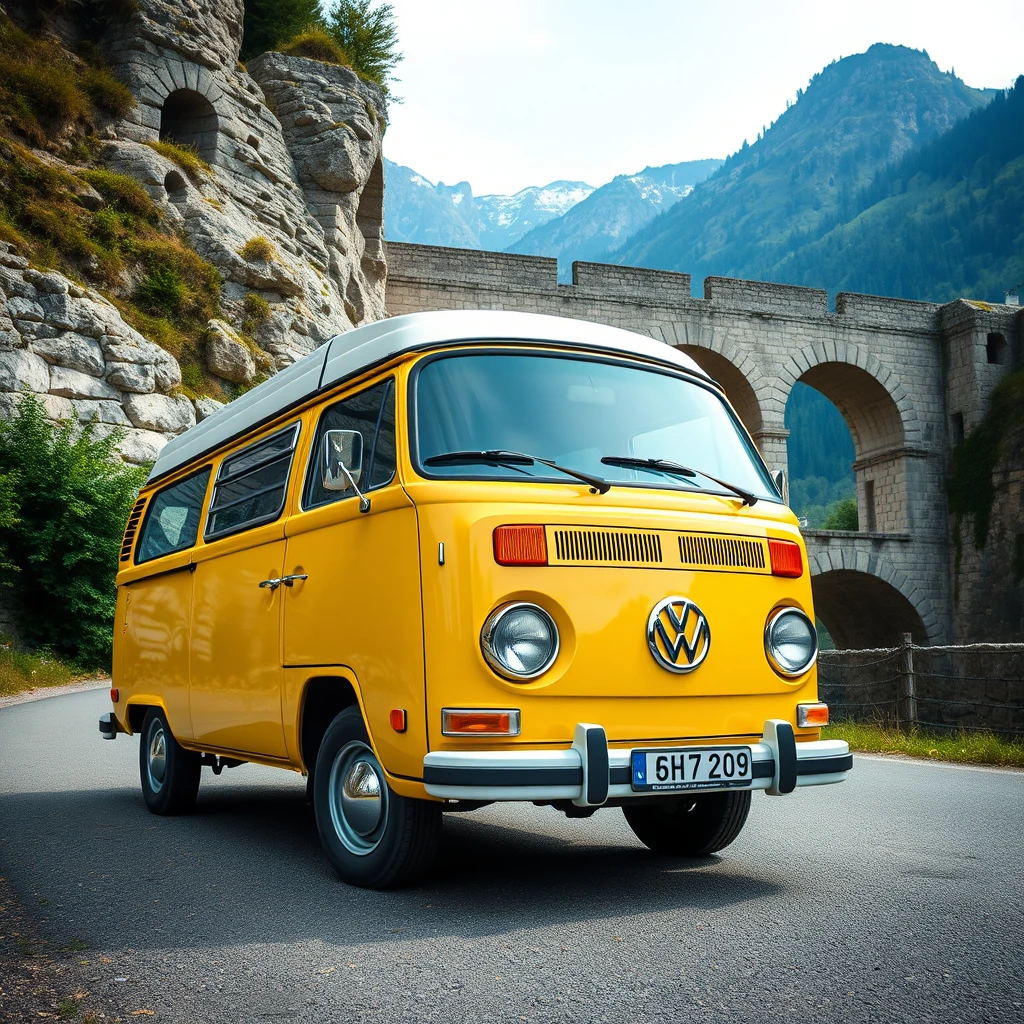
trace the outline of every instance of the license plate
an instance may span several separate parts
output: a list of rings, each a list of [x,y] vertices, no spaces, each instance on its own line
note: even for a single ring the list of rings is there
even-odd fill
[[[716,746],[712,747],[664,748],[652,750],[633,750],[631,756],[632,790],[639,791],[695,790],[719,788],[744,788],[752,782],[752,757],[749,747]]]

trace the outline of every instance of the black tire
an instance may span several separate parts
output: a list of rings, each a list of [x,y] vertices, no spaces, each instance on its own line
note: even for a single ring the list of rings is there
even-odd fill
[[[382,889],[406,884],[423,875],[432,866],[441,843],[441,804],[403,797],[388,787],[385,774],[372,750],[359,708],[353,705],[340,712],[327,729],[317,755],[313,786],[314,813],[323,849],[338,875],[346,882],[363,888]]]
[[[160,708],[150,708],[146,713],[140,734],[140,772],[143,795],[150,812],[161,815],[171,815],[190,811],[195,804],[201,777],[201,758],[199,754],[185,749],[174,738],[164,713]]]
[[[691,796],[674,803],[645,806],[641,803],[623,807],[625,819],[639,840],[656,853],[679,857],[703,857],[723,849],[738,837],[747,819],[751,801],[751,791],[745,790]]]

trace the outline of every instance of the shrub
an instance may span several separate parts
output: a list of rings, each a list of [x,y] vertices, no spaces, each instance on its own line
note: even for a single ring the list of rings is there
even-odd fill
[[[123,117],[135,106],[135,99],[129,88],[121,82],[106,68],[99,67],[89,69],[82,78],[82,88],[96,106],[117,117]]]
[[[33,396],[25,394],[13,418],[0,422],[0,474],[18,476],[17,524],[0,527],[0,542],[19,571],[13,580],[22,637],[34,646],[48,646],[57,654],[89,668],[110,666],[116,574],[124,524],[148,470],[124,464],[115,452],[120,433],[97,436],[91,423],[81,430],[71,422],[55,425],[47,421],[42,404]]]
[[[133,301],[153,315],[164,315],[174,318],[180,317],[187,295],[187,288],[179,273],[172,267],[156,267],[149,272],[136,288],[133,294]]]
[[[78,176],[94,188],[113,206],[126,213],[137,215],[154,224],[161,220],[161,211],[151,199],[143,186],[133,178],[104,169],[88,169],[78,172]]]
[[[346,52],[331,35],[323,27],[313,26],[305,29],[280,46],[280,53],[303,57],[327,63],[351,67],[351,61]]]
[[[212,166],[200,156],[197,148],[193,145],[184,145],[168,140],[145,143],[151,148],[183,169],[192,181],[197,184],[201,183],[204,175],[213,175]]]
[[[268,262],[274,259],[277,254],[276,249],[271,241],[264,236],[260,235],[249,239],[238,251],[245,260],[251,262]]]
[[[278,47],[282,41],[291,39],[308,27],[320,23],[322,19],[319,0],[245,0],[242,59],[247,60],[259,54]]]
[[[272,317],[272,309],[270,303],[259,294],[251,292],[246,295],[243,306],[247,320],[254,326],[258,326],[267,322]]]
[[[830,509],[822,524],[822,529],[829,530],[858,531],[859,525],[857,502],[855,498],[849,498],[839,502]]]

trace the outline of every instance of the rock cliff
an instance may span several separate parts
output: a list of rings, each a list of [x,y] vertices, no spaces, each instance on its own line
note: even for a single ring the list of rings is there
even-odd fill
[[[130,110],[107,121],[90,142],[90,163],[140,182],[159,213],[162,230],[170,229],[221,275],[218,315],[209,322],[199,345],[203,376],[227,383],[221,399],[294,361],[336,334],[384,315],[385,265],[382,234],[384,98],[380,89],[346,68],[274,53],[258,57],[247,71],[239,62],[243,0],[143,0],[122,6],[123,16],[96,21],[89,13],[94,4],[71,7],[44,28],[78,51],[87,38],[136,99]],[[129,461],[148,462],[165,441],[216,407],[198,388],[184,388],[177,359],[127,323],[108,294],[62,275],[35,271],[19,247],[2,243],[0,258],[0,394],[0,413],[9,411],[21,389],[39,394],[53,418],[75,417],[129,430],[121,450]],[[29,5],[7,3],[7,10],[21,26],[39,32]],[[163,142],[188,148],[200,158],[189,168]],[[46,162],[75,170],[67,153],[45,154]]]

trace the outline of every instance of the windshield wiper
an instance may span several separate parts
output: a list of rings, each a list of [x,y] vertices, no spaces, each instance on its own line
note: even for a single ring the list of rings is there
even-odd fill
[[[753,506],[758,500],[757,496],[745,489],[715,477],[704,471],[693,469],[666,459],[647,459],[619,456],[607,456],[600,459],[603,464],[624,468],[648,469],[662,473],[687,477],[701,476],[733,492],[743,499],[743,504]]]
[[[502,450],[470,450],[449,452],[429,457],[422,462],[425,466],[437,465],[483,463],[512,466],[541,464],[573,477],[591,486],[599,493],[603,494],[609,491],[611,486],[606,480],[580,471],[561,466],[550,460],[520,453]]]

